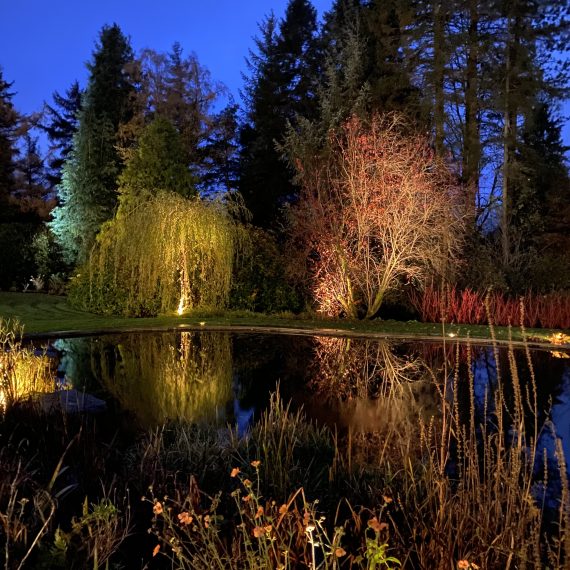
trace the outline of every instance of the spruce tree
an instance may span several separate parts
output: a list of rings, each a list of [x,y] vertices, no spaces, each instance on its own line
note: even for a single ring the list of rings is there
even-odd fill
[[[522,169],[521,174],[517,179],[516,191],[513,196],[511,226],[523,239],[526,247],[534,246],[540,249],[547,247],[553,248],[559,246],[570,238],[570,181],[565,153],[569,149],[562,144],[560,119],[555,119],[547,102],[538,101],[526,116],[521,141],[518,147],[516,160]]]
[[[46,133],[50,142],[50,152],[48,180],[54,187],[61,182],[61,170],[72,149],[73,143],[73,137],[78,127],[79,114],[81,110],[82,91],[77,80],[67,90],[63,96],[56,91],[53,95],[53,105],[44,104],[44,118],[40,126]]]
[[[15,94],[11,91],[12,83],[6,81],[0,68],[0,289],[12,287],[19,287],[29,279],[34,270],[34,266],[31,251],[29,247],[34,234],[37,230],[37,217],[35,212],[25,211],[18,195],[18,162],[20,158],[17,144],[19,132],[22,127],[23,119],[13,106],[12,99]]]
[[[216,191],[232,192],[238,189],[239,166],[238,155],[239,146],[238,135],[238,108],[236,104],[230,103],[219,113],[214,116],[212,122],[212,127],[202,146],[203,157],[201,162],[203,166],[200,184],[203,192]]]
[[[409,0],[372,0],[362,11],[363,30],[365,35],[367,63],[366,76],[370,89],[370,101],[373,112],[386,112],[397,111],[407,115],[419,122],[421,118],[420,91],[411,81],[413,58],[411,58],[410,41],[407,29],[416,18]]]
[[[117,202],[117,179],[121,169],[121,162],[116,146],[119,124],[129,121],[131,114],[131,99],[133,88],[125,71],[126,66],[134,57],[127,39],[116,24],[102,28],[92,62],[88,64],[90,75],[79,116],[79,125],[73,139],[73,147],[63,167],[63,179],[58,189],[60,204],[54,211],[51,227],[65,255],[65,261],[71,264],[85,261],[101,224],[113,216]]]
[[[18,199],[20,211],[44,221],[48,219],[50,210],[53,206],[53,200],[48,199],[49,188],[44,161],[39,149],[38,138],[33,136],[29,128],[23,136],[23,143],[19,159],[16,164],[15,181],[16,188],[15,192]]]

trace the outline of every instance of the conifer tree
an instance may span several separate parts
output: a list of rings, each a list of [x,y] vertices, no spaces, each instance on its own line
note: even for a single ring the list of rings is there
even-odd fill
[[[12,217],[13,209],[10,204],[10,197],[15,188],[14,182],[14,173],[16,165],[17,150],[15,144],[19,122],[19,116],[13,106],[12,99],[14,94],[10,90],[13,84],[4,80],[2,70],[0,67],[0,222],[9,220]]]
[[[408,115],[417,122],[421,121],[420,91],[412,82],[411,75],[414,61],[411,56],[410,41],[407,29],[415,20],[415,15],[409,0],[373,0],[362,10],[367,60],[367,81],[370,86],[370,102],[374,112],[389,112],[396,111]]]
[[[79,125],[73,140],[73,147],[63,169],[63,180],[58,189],[60,204],[54,211],[51,227],[64,252],[66,262],[73,263],[85,261],[101,224],[112,217],[117,203],[117,179],[121,169],[121,161],[116,149],[117,135],[120,124],[130,119],[131,96],[133,88],[125,71],[126,66],[134,57],[127,39],[116,24],[102,28],[92,62],[88,64],[90,75],[79,116]]]
[[[236,104],[230,103],[219,113],[213,117],[212,125],[202,147],[202,163],[203,167],[200,185],[203,191],[211,190],[229,192],[237,190],[239,173],[238,151],[239,147],[238,134],[238,108]]]
[[[14,94],[11,90],[12,84],[4,79],[2,71],[0,68],[0,288],[17,287],[28,280],[34,269],[33,261],[29,245],[37,228],[38,219],[35,211],[27,211],[22,205],[18,195],[19,184],[18,175],[20,156],[18,145],[18,141],[24,121],[23,117],[16,111],[12,102]]]
[[[48,196],[49,189],[43,157],[41,155],[38,143],[38,138],[33,136],[29,128],[22,137],[23,141],[20,157],[16,164],[15,180],[16,194],[20,211],[26,214],[30,214],[38,220],[47,220],[54,203]]]
[[[543,94],[555,100],[567,94],[568,66],[563,57],[558,63],[552,56],[554,51],[562,51],[561,56],[568,53],[567,12],[562,4],[551,4],[533,0],[505,0],[498,3],[496,18],[499,39],[496,43],[497,62],[495,80],[496,89],[494,93],[496,107],[502,116],[501,216],[502,262],[507,267],[511,262],[511,223],[516,194],[517,181],[521,176],[521,169],[517,161],[517,149],[521,139],[520,119],[529,114],[538,97]]]
[[[173,125],[167,120],[163,118],[157,118],[144,128],[136,147],[119,178],[120,212],[124,214],[163,191],[176,193],[186,197],[196,196],[195,181],[186,165],[185,155],[179,134]]]
[[[540,249],[559,246],[570,238],[570,179],[565,154],[567,148],[562,144],[560,120],[553,118],[549,105],[543,101],[538,101],[526,116],[521,142],[518,147],[516,160],[521,169],[521,174],[517,179],[516,191],[513,196],[511,226],[524,240],[526,248],[534,246]]]
[[[310,118],[315,115],[318,78],[321,65],[315,10],[308,0],[289,0],[285,16],[279,23],[272,14],[260,26],[261,35],[256,40],[256,52],[251,52],[248,61],[250,76],[246,78],[244,97],[246,101],[246,120],[240,132],[241,154],[240,158],[241,168],[239,187],[248,208],[252,213],[254,223],[266,228],[273,227],[278,220],[281,207],[295,199],[298,191],[291,181],[292,174],[282,160],[277,144],[282,142],[289,122],[295,124],[298,113]]]
[[[48,180],[54,187],[61,182],[61,170],[72,149],[74,135],[78,127],[79,114],[81,109],[82,92],[76,80],[66,91],[63,96],[56,91],[53,95],[53,105],[44,104],[44,119],[40,126],[46,133],[50,142],[50,152]]]

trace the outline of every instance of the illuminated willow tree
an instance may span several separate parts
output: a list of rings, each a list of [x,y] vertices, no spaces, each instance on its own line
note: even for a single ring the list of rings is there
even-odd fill
[[[235,254],[240,242],[241,230],[230,214],[227,205],[221,201],[205,201],[198,198],[187,199],[173,192],[159,192],[128,211],[119,212],[115,219],[104,226],[98,237],[88,264],[84,270],[87,274],[80,277],[85,287],[79,287],[74,297],[84,296],[88,308],[99,312],[141,316],[178,311],[181,315],[185,310],[197,307],[224,307],[229,296]]]
[[[376,316],[386,296],[400,288],[406,281],[422,285],[427,277],[434,274],[445,275],[459,248],[462,238],[462,216],[460,196],[450,172],[435,156],[426,139],[420,136],[401,134],[410,129],[397,114],[384,117],[372,117],[367,123],[354,116],[340,128],[329,133],[328,146],[319,156],[305,150],[301,135],[289,140],[289,153],[302,189],[298,204],[291,211],[293,250],[301,252],[308,267],[310,285],[319,310],[330,315],[345,315],[352,318],[372,318]]]

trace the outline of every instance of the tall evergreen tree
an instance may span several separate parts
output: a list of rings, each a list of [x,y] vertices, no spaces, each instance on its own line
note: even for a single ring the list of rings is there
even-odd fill
[[[48,219],[50,211],[55,203],[48,196],[49,188],[44,161],[39,149],[38,138],[33,136],[29,129],[22,137],[23,141],[19,159],[16,164],[15,181],[15,194],[18,200],[19,209],[23,213],[31,214],[44,221]]]
[[[568,65],[562,60],[559,65],[552,57],[553,50],[561,50],[568,54],[567,10],[563,5],[546,3],[539,0],[504,0],[498,2],[497,25],[500,32],[496,43],[498,63],[496,81],[497,89],[495,93],[497,107],[502,116],[502,144],[503,150],[501,174],[502,181],[501,208],[501,226],[503,263],[508,266],[511,260],[511,245],[510,226],[517,182],[523,172],[517,162],[517,148],[521,139],[521,119],[528,114],[542,92],[552,98],[559,98],[567,91]]]
[[[186,165],[186,159],[180,135],[172,124],[164,118],[157,118],[145,127],[140,137],[136,148],[127,162],[119,179],[120,211],[126,213],[153,197],[160,191],[165,191],[177,193],[185,197],[196,195],[195,182]]]
[[[370,101],[373,111],[379,112],[397,111],[414,118],[418,123],[421,119],[420,90],[412,83],[412,68],[414,61],[411,56],[410,41],[407,29],[414,20],[415,16],[410,0],[373,0],[362,10],[367,56],[367,81],[370,86]]]
[[[20,119],[13,105],[12,100],[14,93],[10,91],[12,84],[4,80],[2,70],[0,67],[0,222],[9,220],[13,215],[13,208],[10,204],[10,198],[15,188],[14,172],[16,167],[17,150],[16,145],[17,131]]]
[[[12,100],[14,94],[11,90],[12,84],[5,80],[0,68],[0,288],[17,287],[28,280],[34,269],[30,245],[38,226],[38,217],[35,211],[26,210],[18,193],[20,185],[19,178],[25,155],[21,159],[18,146],[18,139],[24,127],[24,118],[15,110]]]
[[[212,126],[202,147],[203,159],[203,172],[200,183],[201,189],[206,190],[232,192],[238,189],[239,169],[238,153],[239,149],[238,132],[238,106],[230,103],[219,113],[213,117]]]
[[[517,180],[516,191],[513,196],[511,222],[511,228],[523,237],[525,247],[533,246],[541,249],[545,247],[557,247],[570,240],[570,180],[565,152],[569,149],[562,144],[560,121],[553,118],[548,103],[538,101],[526,116],[521,141],[518,146],[516,160],[523,170]]]
[[[46,133],[50,142],[50,151],[48,180],[54,187],[61,182],[61,170],[72,149],[73,143],[73,137],[78,128],[79,114],[81,110],[82,91],[77,80],[67,90],[63,96],[56,91],[53,95],[53,105],[44,104],[44,118],[40,126]]]
[[[413,9],[412,0],[389,0],[364,2],[360,0],[336,0],[331,9],[325,15],[322,35],[330,70],[335,70],[337,77],[326,76],[325,86],[330,89],[331,84],[351,80],[354,97],[364,88],[368,93],[367,113],[397,111],[409,115],[417,120],[421,120],[420,91],[412,82],[412,74],[414,62],[411,51],[409,27],[417,15]],[[344,101],[346,106],[350,107],[352,103]],[[354,65],[356,56],[358,60],[358,66]]]
[[[254,223],[266,228],[273,227],[278,219],[281,207],[296,198],[297,190],[291,181],[292,174],[282,160],[276,145],[283,141],[288,123],[295,124],[298,113],[309,118],[314,117],[317,106],[317,85],[321,59],[317,34],[316,11],[308,0],[289,0],[284,18],[279,23],[272,14],[260,26],[261,36],[256,39],[256,52],[251,52],[248,61],[250,75],[246,79],[244,95],[246,103],[246,120],[240,131],[241,154],[240,158],[241,168],[239,187],[248,208],[252,213]]]
[[[90,75],[79,116],[79,126],[73,140],[73,148],[63,168],[63,179],[59,189],[60,204],[54,211],[51,226],[63,250],[68,263],[84,262],[101,224],[112,217],[117,203],[117,180],[122,164],[116,148],[117,134],[120,124],[128,121],[131,117],[131,97],[133,88],[125,71],[126,66],[134,57],[127,39],[116,24],[102,28],[92,62],[88,64]]]

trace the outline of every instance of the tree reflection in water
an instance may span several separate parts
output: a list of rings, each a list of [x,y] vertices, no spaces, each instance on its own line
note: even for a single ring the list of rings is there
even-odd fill
[[[229,334],[181,332],[156,335],[135,334],[125,335],[110,351],[108,345],[99,345],[101,349],[92,351],[93,366],[99,368],[99,375],[106,389],[119,400],[122,407],[133,411],[145,426],[157,425],[167,420],[195,421],[215,423],[225,420],[225,406],[232,396],[232,354]]]
[[[317,337],[315,341],[314,359],[310,369],[310,385],[315,396],[303,402],[310,416],[316,416],[323,421],[340,429],[345,436],[351,457],[360,461],[380,460],[389,452],[395,439],[399,440],[399,445],[405,444],[410,452],[418,446],[418,427],[420,418],[429,418],[437,414],[436,393],[428,371],[422,360],[388,341],[382,340]],[[322,405],[326,399],[327,407]],[[364,453],[367,457],[360,457]]]

